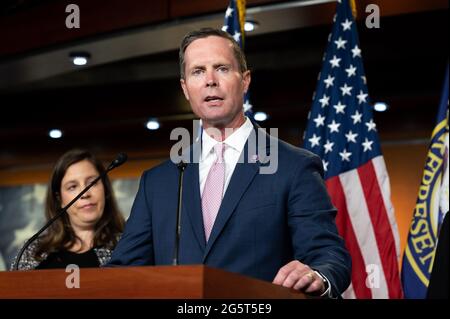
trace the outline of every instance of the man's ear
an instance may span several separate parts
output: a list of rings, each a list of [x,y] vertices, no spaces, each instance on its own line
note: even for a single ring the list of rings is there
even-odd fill
[[[187,90],[185,81],[184,79],[180,79],[180,83],[184,94],[186,99],[189,101],[189,95]]]
[[[247,93],[251,80],[251,75],[250,70],[248,70],[243,73],[243,81],[244,89],[244,93]]]

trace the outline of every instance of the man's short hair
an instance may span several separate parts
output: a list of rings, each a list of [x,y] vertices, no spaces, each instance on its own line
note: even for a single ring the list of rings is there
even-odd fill
[[[183,80],[185,77],[185,62],[184,58],[185,52],[188,46],[193,42],[198,39],[205,38],[211,36],[216,36],[221,37],[227,39],[232,43],[232,47],[234,55],[238,63],[239,67],[241,73],[247,71],[247,65],[245,55],[241,48],[234,38],[228,33],[219,29],[209,28],[203,28],[198,30],[192,31],[185,35],[181,43],[179,51],[180,76]]]

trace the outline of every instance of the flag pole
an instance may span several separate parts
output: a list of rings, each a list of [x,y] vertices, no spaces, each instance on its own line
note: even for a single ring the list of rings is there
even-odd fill
[[[355,0],[350,0],[351,7],[352,11],[352,14],[355,20],[356,20],[357,16],[357,10]]]

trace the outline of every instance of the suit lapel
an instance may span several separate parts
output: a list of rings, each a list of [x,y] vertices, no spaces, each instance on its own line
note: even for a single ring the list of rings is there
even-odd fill
[[[190,164],[187,165],[185,172],[183,183],[184,192],[183,197],[183,204],[197,241],[202,251],[204,251],[206,245],[206,241],[204,232],[203,219],[201,208],[200,190],[199,183],[199,169],[198,160],[193,159],[194,155],[191,147],[190,154]]]

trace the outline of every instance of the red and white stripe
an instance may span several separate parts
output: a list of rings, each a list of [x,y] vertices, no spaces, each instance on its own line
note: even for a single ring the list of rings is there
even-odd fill
[[[389,180],[383,157],[379,156],[353,170],[341,174],[327,180],[326,184],[334,205],[338,210],[336,221],[339,232],[344,239],[347,247],[352,257],[352,284],[344,294],[344,298],[401,298],[402,294],[399,275],[398,260],[400,255],[398,230],[392,204],[390,198]]]

